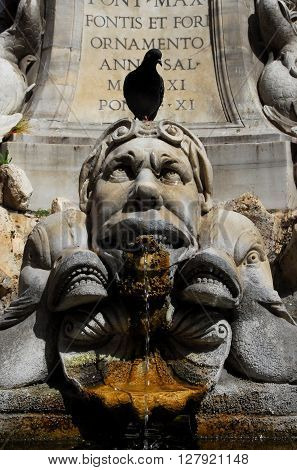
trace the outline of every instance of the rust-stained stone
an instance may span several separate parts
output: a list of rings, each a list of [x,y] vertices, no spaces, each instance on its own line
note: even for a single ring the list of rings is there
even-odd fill
[[[71,416],[58,414],[31,414],[0,414],[0,440],[6,441],[8,439],[15,441],[22,441],[26,440],[35,441],[56,441],[81,438],[77,427],[72,422]]]
[[[196,427],[195,431],[198,438],[208,438],[225,439],[238,438],[243,439],[249,436],[256,439],[260,435],[264,438],[275,438],[284,439],[297,436],[297,386],[285,384],[264,384],[251,382],[225,375],[224,379],[216,385],[212,391],[199,403],[192,402],[191,407]]]
[[[267,439],[272,438],[278,438],[283,440],[297,438],[297,416],[260,416],[238,415],[234,414],[230,415],[219,414],[217,415],[196,415],[196,433],[197,437],[202,438],[236,439],[249,438],[253,439],[259,437]]]
[[[171,375],[165,363],[157,353],[149,357],[149,369],[146,371],[146,364],[144,360],[139,359],[132,362],[114,362],[109,364],[104,379],[104,384],[97,386],[83,389],[89,395],[97,398],[108,407],[112,407],[121,405],[130,404],[140,417],[144,417],[146,413],[150,413],[155,408],[161,407],[170,411],[180,412],[185,408],[189,399],[193,396],[197,400],[202,398],[208,390],[208,386],[204,385],[192,387],[187,385]]]
[[[207,442],[212,443],[211,439],[219,439],[225,442],[225,448],[229,448],[226,442],[230,439],[256,439],[260,437],[264,439],[286,439],[297,438],[297,386],[285,385],[250,383],[248,381],[225,376],[224,380],[218,384],[202,401],[196,389],[191,398],[191,392],[181,385],[179,391],[177,385],[166,385],[163,390],[155,390],[154,385],[150,386],[148,401],[144,402],[144,396],[138,393],[136,389],[142,385],[137,384],[129,390],[122,390],[118,383],[116,391],[112,384],[89,390],[91,396],[98,396],[116,409],[119,404],[132,404],[141,411],[146,407],[158,407],[159,404],[171,412],[179,414],[182,410],[186,401],[190,398],[192,404],[186,409],[191,415],[194,435],[199,439],[206,439],[201,448],[207,448]],[[5,440],[13,434],[13,441],[58,441],[82,438],[78,428],[73,424],[71,417],[66,410],[62,396],[60,392],[45,385],[36,386],[0,392],[0,440]],[[102,424],[98,423],[98,432],[102,432]],[[138,373],[134,379],[136,383],[139,378]],[[144,365],[139,363],[139,368]]]
[[[146,296],[150,299],[163,297],[169,293],[172,288],[172,280],[170,277],[170,258],[169,253],[158,244],[153,236],[146,235],[136,238],[136,245],[139,244],[139,249],[135,252],[126,252],[124,262],[125,268],[123,277],[120,284],[120,291],[122,295],[135,298],[139,298],[145,300]]]
[[[71,417],[65,408],[63,397],[59,391],[45,384],[12,390],[0,390],[0,440],[27,441],[27,440],[34,441],[74,439],[79,438],[80,434],[77,427],[73,423]]]
[[[37,413],[54,412],[61,413],[65,412],[65,407],[61,392],[44,384],[17,389],[7,390],[0,390],[0,414],[5,412],[14,413],[28,412]]]
[[[127,121],[113,125],[83,167],[80,180],[81,209],[87,212],[77,217],[60,214],[53,214],[35,230],[28,243],[22,271],[20,294],[32,298],[26,286],[32,286],[41,314],[41,326],[46,325],[55,309],[50,301],[52,293],[71,298],[75,292],[67,287],[82,288],[71,311],[66,303],[58,310],[67,313],[60,324],[45,332],[40,357],[30,343],[25,352],[18,338],[40,338],[40,331],[33,315],[26,324],[18,313],[23,310],[22,295],[5,313],[3,323],[17,319],[22,325],[3,333],[1,374],[2,386],[7,388],[45,381],[53,366],[49,360],[56,360],[57,340],[65,382],[69,381],[83,399],[79,414],[86,402],[101,412],[120,412],[124,409],[141,419],[158,412],[180,413],[191,412],[192,417],[197,416],[197,436],[215,437],[223,431],[240,436],[255,430],[255,416],[260,416],[269,436],[277,415],[280,421],[287,415],[293,422],[296,415],[296,386],[275,384],[296,382],[295,351],[296,328],[273,287],[271,269],[265,251],[273,262],[285,239],[281,215],[270,214],[254,196],[247,194],[226,206],[233,211],[212,207],[212,170],[202,144],[178,124],[160,124],[160,128],[143,129],[141,123]],[[60,403],[59,393],[53,399],[49,389],[33,389],[37,402],[31,401],[31,395],[23,397],[24,389],[12,395],[21,413],[23,400],[33,421],[19,413],[30,438],[33,429],[47,429],[59,438],[59,430],[72,433],[68,413]],[[88,272],[88,259],[84,256],[79,268],[73,263],[72,252],[90,250],[96,258],[103,259],[97,272],[117,275],[120,282],[106,291],[107,297],[104,301],[96,294],[96,306],[86,309],[82,286],[93,281],[94,271]],[[123,193],[121,185],[115,186],[116,172],[113,180],[104,179],[100,170],[104,157],[109,171],[115,158],[122,158],[132,149],[147,167],[140,184],[136,176]],[[184,162],[188,169],[188,184],[165,186],[160,194],[154,186],[155,161],[172,152],[172,146],[180,165]],[[191,274],[188,279],[202,299],[178,296],[183,283],[173,285],[171,266],[186,260],[182,256],[188,257]],[[131,238],[123,235],[122,243],[113,243],[119,226],[123,228],[128,220],[134,231],[133,242],[139,243],[138,251],[131,251]],[[122,208],[120,222],[112,221],[109,211],[101,211],[110,201],[112,194]],[[162,203],[169,213],[160,211],[157,219],[142,220],[145,203],[153,203],[152,211]],[[52,283],[52,277],[60,263],[67,265],[66,283]],[[135,220],[125,213],[126,199],[131,197],[131,185],[139,198],[134,202]],[[248,377],[246,381],[227,378],[216,386],[221,377],[224,364],[228,371]],[[23,377],[23,356],[36,368]],[[7,413],[17,414],[6,395]],[[104,224],[110,224],[109,236],[102,237]],[[179,233],[178,243],[170,243],[171,233]],[[240,364],[226,360],[227,356],[241,359]],[[270,384],[256,384],[250,380],[274,382]],[[183,203],[191,210],[185,218]],[[125,251],[118,257],[114,252],[115,248]],[[203,261],[194,263],[203,251]],[[256,223],[266,241],[264,246]],[[39,365],[44,359],[44,368],[40,373]],[[215,309],[222,310],[224,317],[220,317]],[[211,308],[204,312],[200,304]],[[41,277],[42,282],[38,289],[36,283]],[[18,345],[17,356],[12,348]],[[120,270],[125,263],[124,274]],[[46,410],[47,402],[52,409]]]

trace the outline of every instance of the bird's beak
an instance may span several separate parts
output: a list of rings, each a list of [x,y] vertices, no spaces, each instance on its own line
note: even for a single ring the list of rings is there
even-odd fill
[[[160,66],[162,66],[162,62],[160,58],[157,62]]]

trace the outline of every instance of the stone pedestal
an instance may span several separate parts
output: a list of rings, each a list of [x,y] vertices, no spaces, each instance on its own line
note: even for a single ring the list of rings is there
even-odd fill
[[[293,176],[290,138],[273,127],[264,116],[256,85],[264,65],[257,59],[257,33],[255,27],[255,9],[253,0],[183,0],[151,1],[149,9],[145,0],[116,0],[109,2],[102,0],[49,0],[46,7],[46,29],[37,84],[26,111],[31,127],[30,134],[17,137],[6,145],[15,163],[26,171],[34,187],[34,193],[31,204],[32,209],[49,208],[53,198],[60,196],[77,201],[77,185],[78,171],[96,139],[109,123],[131,114],[123,102],[122,85],[124,78],[142,59],[148,46],[162,49],[164,66],[160,72],[165,80],[165,100],[156,119],[172,119],[183,123],[201,138],[206,147],[215,172],[215,199],[227,200],[249,190],[258,196],[269,209],[296,208],[297,195]],[[189,24],[196,20],[195,27]],[[122,38],[120,43],[115,38]]]

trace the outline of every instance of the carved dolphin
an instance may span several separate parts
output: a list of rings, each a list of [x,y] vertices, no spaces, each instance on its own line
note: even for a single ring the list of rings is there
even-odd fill
[[[284,383],[293,383],[297,381],[297,326],[287,313],[287,319],[282,317],[285,310],[276,291],[258,286],[252,283],[247,283],[242,302],[234,311],[234,319],[231,323],[232,333],[232,344],[228,362],[229,366],[235,371],[249,379],[263,382]]]
[[[260,78],[258,86],[261,99],[264,104],[264,111],[267,117],[281,127],[284,131],[289,132],[296,126],[297,114],[297,27],[295,20],[297,16],[297,12],[289,9],[287,3],[282,0],[257,0],[257,11],[261,32],[265,45],[270,52],[268,61]]]
[[[270,48],[279,51],[285,48],[290,44],[295,45],[297,40],[297,28],[293,21],[297,12],[291,12],[285,2],[281,0],[257,0],[256,7],[263,39]]]
[[[41,7],[40,0],[21,0],[18,7],[16,17],[12,26],[4,32],[0,34],[0,141],[20,119],[18,113],[22,110],[26,96],[30,90],[34,87],[34,84],[28,86],[26,74],[30,65],[37,60],[35,55],[40,47],[44,24],[41,14]],[[11,121],[10,115],[15,116],[12,127],[9,128]]]
[[[287,311],[280,297],[273,287],[271,272],[261,236],[251,221],[239,214],[222,210],[215,210],[206,217],[201,229],[200,236],[201,251],[186,263],[180,273],[185,285],[180,297],[197,306],[197,320],[207,312],[208,318],[216,318],[222,311],[225,319],[230,323],[232,331],[231,349],[227,363],[232,370],[253,380],[278,383],[291,383],[297,381],[297,326]]]

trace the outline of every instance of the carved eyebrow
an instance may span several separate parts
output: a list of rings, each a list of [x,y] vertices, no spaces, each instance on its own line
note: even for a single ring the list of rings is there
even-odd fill
[[[126,153],[116,155],[109,159],[107,158],[105,162],[104,171],[106,168],[113,167],[119,163],[122,162],[130,163],[134,163],[135,157],[134,153],[130,151],[128,152],[124,152]]]
[[[159,173],[161,168],[164,164],[169,163],[172,165],[176,164],[179,165],[182,163],[174,156],[172,156],[167,154],[163,154],[159,156],[154,152],[151,152],[150,156],[150,160],[152,168],[156,173]]]
[[[128,152],[120,153],[118,154],[113,157],[114,158],[112,159],[117,161],[123,159],[129,159],[129,160],[137,158],[133,151],[126,151]]]

